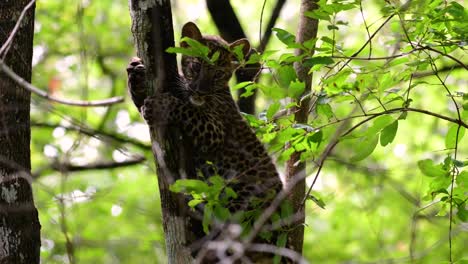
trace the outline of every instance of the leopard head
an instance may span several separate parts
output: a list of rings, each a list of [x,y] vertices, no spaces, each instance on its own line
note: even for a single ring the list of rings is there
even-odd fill
[[[210,62],[198,57],[194,57],[185,55],[182,56],[182,70],[188,85],[188,89],[194,94],[200,96],[221,92],[229,92],[228,83],[236,67],[235,61],[237,60],[233,52],[237,46],[241,46],[242,53],[245,57],[250,51],[250,45],[247,39],[241,39],[232,43],[228,43],[218,36],[203,36],[197,26],[191,22],[187,22],[182,29],[182,37],[187,37],[197,41],[209,48],[209,52],[208,57],[211,57],[218,53],[217,58],[214,62]],[[180,44],[182,48],[190,46],[183,41]]]

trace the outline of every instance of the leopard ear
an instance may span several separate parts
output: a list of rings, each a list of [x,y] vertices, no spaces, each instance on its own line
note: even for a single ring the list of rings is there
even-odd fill
[[[192,22],[188,22],[183,26],[182,31],[182,37],[187,37],[195,40],[200,42],[202,39],[202,35],[198,27]],[[189,46],[188,45],[186,42],[181,42],[180,45],[185,48]]]
[[[240,39],[230,44],[229,47],[231,50],[235,48],[237,46],[243,45],[242,50],[244,57],[250,52],[251,48],[249,41],[247,39],[243,38],[244,39]]]

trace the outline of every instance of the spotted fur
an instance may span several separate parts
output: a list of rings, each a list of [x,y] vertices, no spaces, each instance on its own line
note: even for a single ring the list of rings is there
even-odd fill
[[[197,169],[206,178],[215,174],[219,174],[228,181],[239,197],[230,204],[231,211],[245,209],[251,206],[252,201],[256,198],[272,199],[281,189],[282,185],[275,167],[261,142],[257,138],[254,132],[241,115],[230,92],[228,82],[235,69],[233,62],[235,58],[232,51],[236,46],[241,45],[244,56],[249,52],[250,46],[247,40],[242,39],[230,44],[215,36],[202,36],[196,25],[189,22],[183,28],[181,37],[189,37],[207,46],[210,50],[209,57],[218,51],[219,57],[212,65],[201,58],[186,56],[182,56],[182,69],[185,77],[182,81],[180,98],[166,92],[146,98],[141,108],[141,113],[151,127],[162,123],[180,126],[182,131],[192,142]],[[140,59],[134,58],[128,67],[130,92],[136,104],[142,101],[141,96],[142,82],[145,71],[144,65]],[[187,47],[188,43],[182,42],[181,47]]]

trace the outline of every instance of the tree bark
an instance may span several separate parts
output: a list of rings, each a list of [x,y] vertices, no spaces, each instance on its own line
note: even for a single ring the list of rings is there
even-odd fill
[[[305,209],[302,204],[305,194],[305,183],[306,167],[305,163],[300,162],[300,152],[294,152],[291,156],[287,163],[286,170],[286,183],[295,182],[295,179],[301,179],[293,188],[289,198],[293,205],[294,212],[296,212],[297,220],[294,225],[294,230],[290,232],[288,242],[288,247],[298,252],[302,252],[304,233]],[[300,105],[291,109],[292,112],[295,112],[295,123],[307,123],[311,104],[310,99],[301,99],[304,95],[310,92],[312,87],[312,74],[308,74],[310,68],[304,66],[300,61],[294,64],[298,79],[305,83],[306,88],[303,94],[295,99]],[[299,25],[296,36],[296,43],[302,43],[311,39],[316,38],[318,29],[318,20],[305,16],[305,12],[319,8],[316,0],[302,0],[301,3]],[[295,53],[299,56],[305,51],[297,49]]]
[[[160,193],[168,263],[192,263],[191,246],[197,239],[196,231],[202,228],[188,215],[190,210],[183,195],[171,192],[168,187],[183,175],[189,178],[191,159],[187,155],[190,151],[185,151],[186,144],[180,140],[180,132],[177,127],[171,127],[163,124],[151,127],[150,131],[153,153],[156,161],[158,182]],[[129,4],[132,21],[132,29],[138,56],[142,59],[146,69],[146,79],[148,90],[147,95],[155,94],[165,91],[171,92],[171,86],[177,85],[178,72],[175,55],[164,52],[168,48],[174,46],[174,42],[172,18],[170,0],[147,1],[143,0],[129,0]]]
[[[40,263],[40,225],[37,212],[34,203],[31,185],[30,146],[30,93],[8,78],[4,73],[0,72],[0,263],[24,263],[29,264]],[[15,34],[13,33],[16,24],[23,10],[28,4],[30,0],[20,0],[16,1],[0,1],[0,41],[1,49],[0,59],[20,76],[29,82],[31,81],[31,75],[34,26],[34,5],[27,11]],[[8,46],[4,45],[8,38],[12,40]]]

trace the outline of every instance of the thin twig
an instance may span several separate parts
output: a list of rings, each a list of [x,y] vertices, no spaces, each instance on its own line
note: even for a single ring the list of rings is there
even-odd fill
[[[246,251],[268,252],[269,253],[277,254],[287,258],[293,261],[293,263],[303,264],[307,264],[308,263],[304,257],[300,254],[293,250],[287,248],[274,246],[275,245],[265,244],[250,244]]]
[[[1,45],[0,52],[0,56],[4,59],[6,56],[8,52],[10,46],[15,36],[18,31],[21,24],[25,16],[27,11],[34,5],[35,1],[36,0],[31,0],[25,7],[22,11],[13,29],[10,33],[8,38],[2,46]]]
[[[146,150],[152,150],[150,145],[136,139],[124,136],[122,134],[114,133],[102,130],[97,130],[86,126],[86,125],[78,123],[74,124],[65,125],[65,124],[52,123],[38,122],[32,119],[31,124],[32,127],[47,128],[53,129],[59,127],[66,129],[64,130],[74,131],[109,143],[110,140],[117,142],[121,144],[125,144],[127,143],[135,146],[141,149]],[[69,121],[73,123],[73,120]]]
[[[263,53],[271,37],[272,31],[272,29],[275,25],[281,11],[286,1],[287,0],[278,0],[272,12],[269,20],[267,24],[267,26],[263,35],[264,36],[260,38],[260,43],[257,49],[259,53]]]
[[[365,28],[368,37],[370,40],[371,36],[369,30],[369,26],[367,24],[364,14],[362,5],[362,1],[359,1],[359,7],[361,15]],[[369,45],[369,59],[372,55],[372,42],[370,42]]]
[[[54,170],[71,172],[91,170],[100,170],[104,169],[106,170],[119,168],[136,165],[141,163],[147,159],[142,156],[138,156],[132,159],[120,162],[114,162],[116,161],[108,162],[109,161],[103,162],[98,162],[82,165],[76,165],[69,163],[53,163],[51,166]]]
[[[266,4],[267,0],[264,0],[262,7],[260,16],[259,29],[259,41],[261,44],[262,40],[262,31],[263,17],[264,11]]]
[[[34,86],[22,78],[18,75],[0,59],[0,71],[2,71],[7,75],[15,82],[20,86],[29,91],[35,94],[48,100],[62,104],[75,106],[86,107],[96,107],[107,106],[123,102],[124,98],[121,96],[100,100],[89,101],[75,100],[64,99],[58,98]]]

